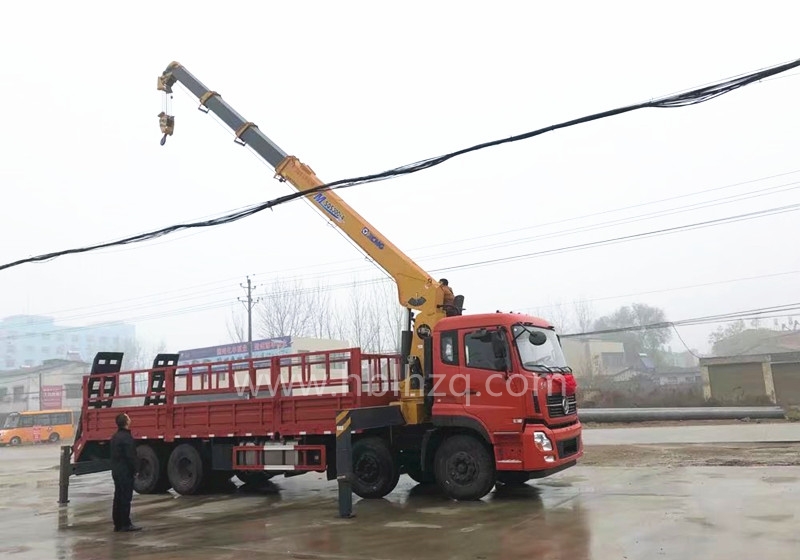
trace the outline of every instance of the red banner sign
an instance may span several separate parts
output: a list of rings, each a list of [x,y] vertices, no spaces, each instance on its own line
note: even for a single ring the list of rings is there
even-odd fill
[[[63,385],[49,385],[42,386],[41,395],[40,410],[59,409],[63,407]]]

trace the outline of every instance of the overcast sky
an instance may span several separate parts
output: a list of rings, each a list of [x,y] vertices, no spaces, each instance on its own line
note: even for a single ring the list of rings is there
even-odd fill
[[[653,98],[799,58],[795,2],[762,1],[740,9],[727,2],[674,2],[656,5],[619,1],[567,3],[513,2],[367,2],[193,2],[83,3],[7,3],[0,26],[3,59],[0,233],[2,262],[117,238],[224,212],[291,192],[252,152],[233,143],[232,133],[211,115],[198,112],[198,101],[179,85],[171,104],[177,130],[162,148],[157,116],[164,102],[155,78],[176,59],[284,149],[312,167],[324,182],[378,171],[584,115]],[[446,276],[471,313],[498,309],[546,313],[547,305],[588,298],[598,316],[635,300],[663,308],[671,320],[798,302],[797,212],[485,266],[446,269],[493,258],[533,253],[793,204],[800,202],[800,71],[793,71],[693,107],[641,110],[466,155],[415,175],[339,191],[372,225],[437,277]],[[314,283],[325,274],[333,284],[382,276],[309,205],[299,200],[229,225],[175,234],[155,241],[20,266],[0,272],[0,317],[24,313],[51,315],[69,326],[108,320],[133,321],[146,342],[165,341],[169,351],[229,342],[226,324],[248,273],[261,285],[277,276]],[[679,329],[687,344],[704,352],[711,325]]]

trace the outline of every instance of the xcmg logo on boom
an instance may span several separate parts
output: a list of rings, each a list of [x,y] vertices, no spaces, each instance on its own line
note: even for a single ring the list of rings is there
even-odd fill
[[[378,238],[365,226],[362,230],[362,234],[367,237],[370,241],[380,249],[383,249],[385,246],[383,242]]]
[[[338,222],[344,222],[344,215],[333,205],[332,205],[322,193],[319,193],[314,196],[314,200],[328,213]]]

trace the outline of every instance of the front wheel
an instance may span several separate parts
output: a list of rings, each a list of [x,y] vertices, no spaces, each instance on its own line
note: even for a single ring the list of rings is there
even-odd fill
[[[353,447],[353,479],[352,488],[354,493],[362,498],[373,499],[381,498],[393,491],[399,480],[400,472],[399,465],[384,439],[377,437],[369,437],[358,440]]]
[[[496,481],[496,472],[493,457],[488,447],[481,441],[470,435],[459,434],[447,438],[441,445],[437,451],[435,459],[436,479],[443,492],[452,499],[467,501],[480,499],[490,492]]]

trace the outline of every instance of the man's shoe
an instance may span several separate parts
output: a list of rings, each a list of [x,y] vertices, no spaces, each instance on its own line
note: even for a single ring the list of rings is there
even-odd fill
[[[142,530],[142,528],[138,526],[133,525],[129,525],[131,526],[124,527],[119,530],[121,532],[134,532]]]

